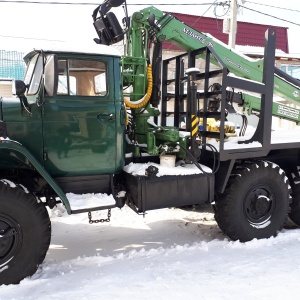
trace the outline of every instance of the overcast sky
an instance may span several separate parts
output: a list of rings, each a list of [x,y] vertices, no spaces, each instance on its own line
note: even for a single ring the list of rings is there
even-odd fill
[[[39,47],[54,42],[63,43],[71,41],[74,43],[93,43],[93,38],[97,36],[93,27],[91,15],[93,11],[101,1],[89,0],[55,0],[56,3],[96,3],[92,5],[48,4],[17,3],[10,3],[9,0],[0,0],[0,50],[9,50],[24,51],[30,47]],[[296,1],[268,0],[264,0],[242,1],[238,2],[246,8],[240,8],[238,16],[238,20],[248,22],[266,24],[288,27],[290,53],[300,53],[300,46],[298,41],[300,25],[295,25],[263,14],[266,14],[295,23],[300,24],[300,7],[297,11]],[[202,16],[212,17],[216,14],[222,18],[227,9],[221,6],[210,5],[213,3],[219,3],[222,1],[206,0],[167,0],[163,1],[147,0],[127,0],[130,15],[135,11],[151,5],[155,6],[161,10],[173,12],[178,12]],[[122,8],[117,8],[117,15],[121,17]],[[51,0],[33,0],[36,2],[51,2]],[[159,5],[158,2],[167,4],[172,2],[172,5]],[[144,4],[137,6],[131,5],[137,3]],[[199,3],[198,5],[188,5],[186,4]]]

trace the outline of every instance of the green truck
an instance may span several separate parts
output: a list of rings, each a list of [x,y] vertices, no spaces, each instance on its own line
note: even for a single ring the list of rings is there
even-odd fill
[[[271,29],[267,33],[264,60],[252,60],[232,50],[217,40],[194,30],[172,16],[151,6],[124,18],[122,28],[111,9],[124,4],[119,0],[106,0],[93,11],[93,22],[98,36],[92,49],[79,46],[75,49],[35,49],[24,57],[28,69],[23,80],[14,80],[14,98],[0,98],[0,284],[17,283],[34,273],[45,258],[51,240],[51,224],[47,210],[62,202],[69,214],[88,212],[90,222],[108,221],[112,209],[127,205],[140,215],[149,210],[211,203],[214,209],[216,221],[224,233],[233,240],[246,241],[274,236],[282,227],[288,215],[300,226],[298,175],[300,141],[295,137],[291,142],[274,142],[271,131],[272,115],[299,123],[299,110],[286,103],[298,104],[300,86],[298,81],[274,67],[276,32]],[[99,202],[92,207],[74,208],[67,197],[68,192],[80,194],[87,193],[105,193],[113,195],[115,202],[110,204]],[[179,168],[194,165],[196,171],[191,174],[168,174],[160,177],[160,159],[170,156]],[[163,41],[169,41],[187,52],[162,61],[162,45]],[[246,138],[247,113],[259,115],[258,127],[252,137]],[[238,106],[242,109],[240,134],[236,136],[236,128],[228,123],[228,115],[238,112]],[[125,166],[148,163],[143,174],[134,174]],[[108,219],[92,220],[92,211],[108,210]],[[112,45],[124,41],[125,54],[121,56]],[[274,93],[284,98],[284,103],[272,101]]]

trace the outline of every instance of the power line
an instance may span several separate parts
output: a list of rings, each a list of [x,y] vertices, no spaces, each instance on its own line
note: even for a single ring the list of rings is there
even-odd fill
[[[300,12],[299,10],[292,9],[288,8],[281,7],[265,4],[260,3],[249,1],[245,1],[248,3],[256,4],[258,5],[265,6],[273,8],[281,9],[282,10],[286,10],[294,12]]]
[[[29,4],[37,4],[60,5],[99,5],[99,3],[77,2],[78,3],[70,2],[63,2],[49,1],[45,2],[35,1],[29,1],[9,0],[0,0],[0,3],[6,3]],[[129,5],[138,5],[136,6],[143,5],[143,6],[150,5],[167,5],[177,6],[186,5],[211,5],[208,9],[200,18],[213,6],[217,6],[224,5],[228,4],[228,1],[218,2],[215,0],[214,2],[204,3],[182,3],[170,4],[162,3],[164,4],[158,3],[144,3],[126,4]],[[268,14],[240,5],[238,6],[257,13],[258,13],[286,22],[292,24],[299,26],[300,26],[300,24]],[[300,12],[300,11],[286,8],[263,4],[251,1],[247,1],[248,3],[266,6],[279,9],[295,11],[296,12]],[[31,38],[17,37],[0,35],[0,36],[4,37],[19,38],[28,39],[32,39],[34,40],[36,38]],[[36,39],[37,40],[57,41],[61,42],[63,41],[58,40]]]
[[[194,24],[191,24],[191,28],[192,27],[206,14],[210,9],[213,5],[216,5],[217,0],[214,1],[214,2],[210,4],[209,8],[200,16],[192,23]],[[167,48],[170,49],[172,45],[171,45]]]
[[[60,40],[44,39],[35,38],[25,37],[15,36],[1,35],[0,33],[0,37],[9,38],[27,39],[34,40],[41,40],[55,42],[64,42],[66,41]]]
[[[211,3],[209,8],[200,16],[195,20],[191,26],[194,26],[195,24],[196,22],[197,24],[198,20],[202,18],[210,9],[213,5],[215,5],[217,0],[216,0],[212,3]]]
[[[99,5],[99,3],[82,3],[64,2],[48,2],[30,1],[21,1],[15,0],[8,1],[0,0],[0,3],[9,3],[26,4],[40,4],[57,5],[90,5]]]
[[[173,4],[169,3],[170,4],[166,3],[156,3],[140,4],[128,4],[127,2],[127,6],[131,5],[135,6],[142,5],[157,5],[164,6],[164,5],[168,6],[172,5],[170,6],[177,6],[181,5],[179,6],[186,5],[212,5],[216,4],[211,2],[209,3],[177,3]],[[215,0],[214,2],[216,2]],[[221,1],[220,3],[222,3]],[[217,3],[216,5],[218,5]]]
[[[0,3],[9,3],[26,4],[40,4],[57,5],[61,5],[59,4],[66,5],[99,5],[99,3],[82,3],[64,2],[48,2],[30,1],[24,1],[12,0],[10,1],[0,0]]]
[[[39,4],[58,5],[99,5],[99,3],[95,3],[81,2],[82,3],[76,2],[78,3],[70,2],[62,2],[50,1],[46,2],[34,1],[28,1],[8,0],[0,0],[1,3],[8,3],[27,4]],[[210,5],[215,4],[210,2],[211,3],[178,3],[174,4],[170,3],[169,4],[165,3],[142,3],[144,4],[139,3],[127,4],[129,6],[138,6],[143,5],[141,6],[152,5],[162,6],[167,5],[171,6],[188,5]]]
[[[300,26],[300,24],[292,22],[293,21],[289,21],[285,19],[284,19],[268,14],[264,13],[260,11],[255,10],[244,6],[242,6],[241,5],[239,6],[245,9],[253,11],[257,13],[263,14],[263,15],[271,17],[285,22],[290,23],[294,25]]]

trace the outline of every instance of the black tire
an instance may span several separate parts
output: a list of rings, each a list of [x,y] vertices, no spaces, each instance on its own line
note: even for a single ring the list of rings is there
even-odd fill
[[[51,225],[47,210],[42,203],[38,203],[36,198],[32,195],[27,193],[22,189],[17,187],[12,188],[0,181],[0,235],[5,236],[10,232],[14,234],[5,238],[0,238],[0,284],[16,284],[26,277],[33,275],[36,271],[39,265],[43,262],[49,247],[51,236]]]
[[[300,184],[298,184],[294,186],[292,190],[292,196],[291,211],[289,214],[290,219],[297,225],[300,226]]]
[[[221,230],[229,237],[233,240],[238,240],[245,242],[255,238],[260,239],[275,236],[282,227],[287,217],[289,210],[290,194],[291,190],[289,184],[288,179],[282,169],[273,163],[262,161],[246,165],[242,168],[234,171],[224,193],[217,198],[215,205],[215,218]]]

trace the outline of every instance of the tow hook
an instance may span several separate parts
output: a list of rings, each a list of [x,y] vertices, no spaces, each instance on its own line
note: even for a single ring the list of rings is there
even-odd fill
[[[2,229],[0,232],[0,241],[12,236],[13,236],[18,232],[14,229],[16,228],[12,228],[8,229],[5,233],[1,231],[3,231]]]

